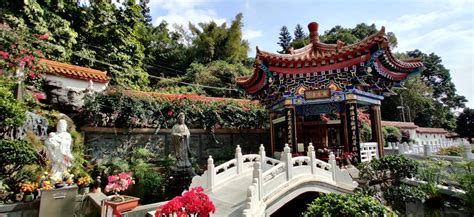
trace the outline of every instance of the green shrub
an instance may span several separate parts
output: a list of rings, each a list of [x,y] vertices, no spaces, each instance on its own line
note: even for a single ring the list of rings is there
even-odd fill
[[[418,163],[415,161],[407,158],[402,155],[391,155],[378,159],[374,159],[369,162],[365,162],[359,165],[358,168],[360,171],[360,179],[365,182],[371,187],[377,185],[382,185],[382,190],[387,187],[394,184],[398,185],[402,179],[406,178],[410,178],[414,177],[417,173],[418,169]]]
[[[384,216],[387,210],[383,205],[372,197],[359,194],[340,194],[331,193],[327,194],[324,194],[316,199],[309,205],[305,212],[300,215],[305,217],[316,216],[322,216],[326,217],[335,216],[345,217],[354,216]]]
[[[440,148],[437,153],[439,155],[456,156],[462,156],[463,150],[464,150],[462,146],[449,146],[451,147]]]
[[[12,91],[10,84],[5,83],[4,79],[0,78],[0,133],[8,128],[21,126],[24,122],[26,118],[26,106],[21,102],[16,100],[16,98]]]
[[[153,93],[141,92],[136,92],[130,96],[124,91],[116,91],[112,93],[103,93],[87,98],[82,120],[87,124],[91,126],[133,128],[133,127],[144,128],[171,128],[176,121],[177,115],[181,112],[185,113],[186,117],[186,123],[189,128],[213,129],[218,128],[242,128],[247,129],[262,128],[266,127],[268,120],[267,111],[261,106],[254,103],[242,102],[238,102],[230,100],[214,101],[204,100],[196,100],[184,98],[174,99],[168,99],[161,97],[154,97]]]
[[[3,179],[10,177],[16,173],[24,166],[30,164],[35,163],[37,159],[37,154],[33,147],[25,141],[21,140],[0,140],[0,166],[1,164],[0,171],[1,171],[0,176]]]
[[[385,141],[390,142],[400,142],[402,137],[402,135],[399,128],[391,126],[387,126],[383,127],[382,131]]]

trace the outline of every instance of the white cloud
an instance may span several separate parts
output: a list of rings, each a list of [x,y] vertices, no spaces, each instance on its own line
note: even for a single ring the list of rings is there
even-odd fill
[[[220,18],[214,10],[208,9],[199,9],[207,2],[203,0],[150,0],[150,7],[152,11],[164,11],[164,15],[153,17],[156,26],[164,20],[170,24],[170,29],[175,24],[181,25],[187,27],[189,22],[196,24],[202,22],[208,22],[213,21],[220,25],[225,22],[226,22],[226,18]]]
[[[452,2],[442,2],[444,10],[440,10],[417,14],[410,14],[404,15],[394,20],[384,20],[374,21],[374,23],[385,25],[388,31],[394,32],[398,39],[398,47],[396,50],[402,52],[410,50],[418,49],[426,53],[431,53],[433,52],[442,58],[444,66],[450,70],[453,81],[459,94],[467,97],[469,101],[467,105],[474,108],[474,91],[472,85],[474,82],[474,30],[472,21],[473,13],[473,1],[454,1]],[[466,20],[466,17],[471,18]]]
[[[263,35],[262,31],[259,30],[245,29],[243,31],[243,39],[249,40],[252,39],[260,37]]]

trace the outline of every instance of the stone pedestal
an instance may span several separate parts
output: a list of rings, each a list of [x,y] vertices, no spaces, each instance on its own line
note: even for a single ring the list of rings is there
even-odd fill
[[[164,183],[165,191],[165,200],[169,200],[175,197],[176,196],[180,196],[184,190],[188,190],[189,187],[192,181],[192,178],[196,175],[191,167],[185,168],[176,167],[172,167]]]

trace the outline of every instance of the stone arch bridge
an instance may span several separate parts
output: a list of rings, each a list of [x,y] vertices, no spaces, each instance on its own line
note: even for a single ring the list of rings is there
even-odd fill
[[[290,149],[286,144],[280,160],[274,159],[266,156],[263,144],[258,154],[252,154],[242,155],[241,148],[237,146],[234,159],[215,167],[211,155],[208,160],[207,170],[201,175],[193,178],[191,187],[202,186],[216,206],[216,213],[212,216],[234,216],[257,217],[269,216],[291,200],[306,192],[316,192],[327,193],[331,192],[342,193],[350,193],[358,185],[352,179],[348,172],[340,169],[336,164],[335,157],[331,152],[328,163],[316,158],[314,148],[311,143],[308,147],[307,156],[292,157]]]

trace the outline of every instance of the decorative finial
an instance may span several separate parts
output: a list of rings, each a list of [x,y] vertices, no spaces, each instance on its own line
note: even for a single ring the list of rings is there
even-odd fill
[[[311,43],[315,44],[315,43],[319,42],[318,32],[318,28],[319,24],[315,22],[312,22],[308,24],[309,33],[310,35],[310,39]]]

